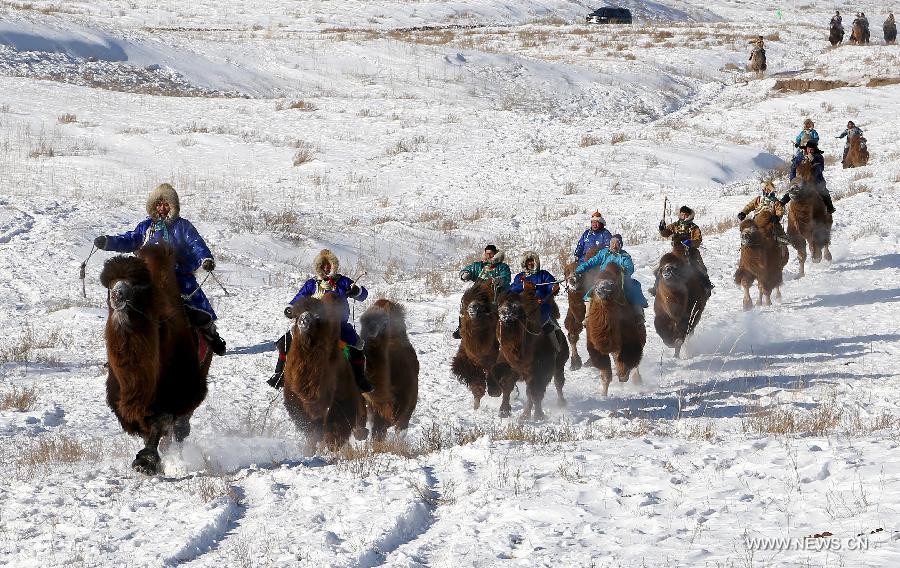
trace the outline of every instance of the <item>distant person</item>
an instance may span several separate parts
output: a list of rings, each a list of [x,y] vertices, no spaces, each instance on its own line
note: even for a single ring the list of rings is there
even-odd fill
[[[848,121],[847,127],[837,138],[839,139],[846,138],[843,152],[842,163],[846,161],[846,157],[849,150],[850,139],[853,137],[862,137],[863,133],[861,129],[857,127],[853,121]]]

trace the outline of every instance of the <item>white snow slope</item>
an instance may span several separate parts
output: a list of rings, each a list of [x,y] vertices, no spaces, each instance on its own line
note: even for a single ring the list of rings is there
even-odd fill
[[[900,86],[865,87],[870,78],[897,78],[900,49],[881,40],[882,3],[840,4],[848,28],[854,10],[865,10],[873,26],[871,46],[827,45],[828,7],[802,2],[627,2],[641,20],[628,27],[585,26],[582,19],[593,3],[565,0],[155,2],[112,0],[56,3],[39,0],[0,6],[0,564],[14,566],[900,566],[900,229],[900,153],[896,141]],[[593,367],[567,373],[565,409],[547,394],[548,421],[517,425],[525,390],[516,395],[511,419],[498,418],[499,399],[486,398],[479,411],[448,368],[457,345],[451,337],[462,289],[455,272],[489,241],[504,246],[514,269],[523,250],[537,250],[555,275],[596,208],[624,238],[645,291],[666,244],[655,232],[664,200],[693,206],[705,234],[702,251],[716,289],[681,361],[655,335],[649,311],[642,385],[614,383],[604,399]],[[191,437],[163,451],[164,473],[148,478],[129,468],[140,443],[124,434],[105,402],[105,292],[97,278],[108,252],[89,258],[84,298],[78,273],[96,235],[127,231],[142,219],[146,193],[165,180],[180,191],[183,216],[194,222],[215,254],[224,289],[206,282],[229,353],[212,361],[209,396],[193,416]],[[384,451],[356,441],[353,453],[302,455],[303,437],[288,420],[280,394],[265,385],[275,363],[274,341],[286,328],[280,310],[310,273],[314,253],[326,245],[339,253],[346,274],[366,273],[370,296],[402,300],[421,367],[419,402],[409,430]],[[744,312],[732,278],[740,249],[734,216],[758,190],[760,177],[783,165],[804,117],[814,118],[828,162],[826,174],[836,205],[831,263],[810,264],[801,280],[793,250],[780,303]],[[865,168],[840,169],[841,132],[850,118],[865,130],[872,156]],[[848,87],[809,93],[775,91],[779,78],[844,80]],[[766,35],[769,70],[762,78],[744,73],[749,38]]]

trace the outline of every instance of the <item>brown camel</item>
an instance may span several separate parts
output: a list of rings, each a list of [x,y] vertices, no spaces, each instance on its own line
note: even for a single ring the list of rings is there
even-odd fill
[[[577,277],[575,286],[567,285],[568,310],[564,320],[571,357],[569,368],[574,371],[580,369],[583,363],[578,351],[577,344],[584,326],[587,309],[584,296],[593,284],[599,272],[599,267],[595,267]],[[575,261],[564,266],[564,273],[568,283],[579,263]],[[599,251],[599,247],[591,247],[584,256],[585,260],[590,259]]]
[[[703,283],[702,275],[688,259],[689,249],[679,243],[673,243],[673,250],[660,258],[658,271],[660,278],[654,302],[655,319],[654,324],[656,331],[666,346],[675,348],[675,357],[679,358],[681,348],[686,338],[692,334],[705,308],[709,295]]]
[[[135,470],[148,475],[157,474],[160,469],[159,443],[161,438],[170,434],[180,443],[190,432],[190,417],[207,395],[207,375],[213,354],[189,324],[176,280],[174,250],[166,245],[142,247],[136,257],[116,256],[106,261],[100,276],[101,284],[108,289],[108,316],[105,332],[108,362],[107,401],[126,433],[143,437],[146,446],[138,452],[132,464]]]
[[[886,44],[894,44],[896,41],[897,33],[897,29],[895,21],[892,14],[888,19],[886,19],[883,25],[883,29],[884,37]]]
[[[805,276],[805,263],[807,256],[807,243],[812,254],[812,262],[817,263],[823,259],[831,262],[832,256],[829,249],[833,220],[812,177],[812,164],[803,160],[797,167],[797,178],[802,183],[791,188],[790,193],[791,200],[787,212],[788,222],[787,235],[798,255],[799,265],[798,277]]]
[[[500,386],[492,373],[498,357],[499,347],[496,336],[497,316],[494,285],[491,280],[475,282],[463,295],[461,305],[460,326],[461,342],[451,366],[452,372],[457,376],[458,380],[469,388],[473,395],[473,407],[478,410],[481,400],[486,392],[491,396],[500,396],[501,392]]]
[[[844,35],[844,29],[842,25],[835,20],[831,22],[829,32],[829,40],[832,46],[834,47],[841,43],[842,43]]]
[[[747,67],[749,71],[753,71],[759,75],[766,71],[767,67],[765,49],[756,48],[752,50],[750,61]]]
[[[564,369],[568,354],[563,348],[565,344],[559,341],[559,351],[554,347],[552,339],[542,329],[540,305],[535,293],[535,286],[527,281],[522,292],[508,292],[501,294],[498,300],[498,322],[496,331],[500,352],[495,373],[500,382],[503,394],[499,415],[506,418],[511,412],[510,395],[518,379],[526,383],[527,402],[519,421],[533,419],[540,421],[546,417],[542,409],[542,401],[550,380],[554,377],[559,402],[564,406],[565,402],[562,392],[564,381]]]
[[[788,260],[787,247],[776,240],[774,232],[774,223],[773,214],[767,210],[762,210],[752,219],[746,219],[740,224],[741,238],[741,250],[739,264],[734,277],[735,282],[744,289],[743,307],[746,311],[752,309],[753,303],[749,293],[750,286],[756,281],[759,291],[758,305],[771,305],[771,292],[776,291],[776,298],[780,299],[780,287],[783,282],[783,268]]]
[[[609,263],[598,275],[595,286],[591,293],[590,305],[587,316],[587,348],[593,365],[600,370],[602,387],[602,396],[607,396],[612,377],[610,355],[614,356],[617,376],[620,382],[626,382],[633,371],[634,383],[641,384],[641,378],[638,367],[643,355],[643,349],[646,342],[646,329],[643,322],[639,320],[633,307],[627,302],[623,287],[623,273],[617,264]]]
[[[850,41],[851,44],[860,45],[869,43],[868,32],[865,27],[860,21],[856,20],[852,26]]]
[[[866,140],[863,136],[855,135],[848,136],[848,150],[842,164],[843,169],[866,166],[870,155],[867,148]]]
[[[291,329],[292,339],[286,358],[284,374],[284,403],[289,415],[299,430],[307,435],[306,453],[312,454],[322,440],[331,451],[337,450],[347,442],[352,432],[358,440],[367,436],[365,402],[356,385],[351,367],[340,341],[341,306],[337,296],[326,293],[321,300],[313,297],[303,297],[291,306],[294,322]]]
[[[366,369],[367,377],[375,389],[367,398],[373,419],[372,434],[374,439],[383,439],[389,426],[393,426],[396,431],[406,429],[417,403],[419,364],[416,353],[409,340],[405,320],[405,311],[401,305],[385,299],[379,299],[360,317],[360,331],[365,345]]]

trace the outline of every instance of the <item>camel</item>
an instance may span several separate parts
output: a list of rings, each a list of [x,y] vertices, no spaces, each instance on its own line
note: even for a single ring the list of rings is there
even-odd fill
[[[829,40],[833,48],[839,44],[842,43],[844,35],[844,30],[843,26],[839,23],[837,21],[833,20],[830,25],[829,34]]]
[[[580,369],[583,363],[578,351],[577,344],[584,326],[587,308],[584,297],[596,278],[599,268],[595,268],[581,275],[577,280],[577,286],[567,286],[568,311],[564,320],[571,357],[569,369],[574,371]],[[567,283],[572,276],[579,263],[572,262],[564,266],[564,272]],[[585,253],[584,259],[589,259],[599,251],[598,247],[593,247]]]
[[[885,42],[888,44],[893,44],[896,42],[897,32],[896,24],[892,16],[886,20],[883,25],[883,30]]]
[[[843,169],[866,166],[869,158],[869,153],[867,147],[866,140],[863,136],[855,135],[848,135],[848,150],[845,157],[842,162]]]
[[[542,329],[540,304],[535,294],[535,286],[528,281],[521,292],[508,292],[501,294],[498,300],[498,320],[496,333],[500,351],[495,373],[501,385],[503,396],[500,408],[500,417],[507,417],[511,412],[510,395],[518,379],[526,383],[527,401],[519,421],[534,419],[540,421],[546,418],[542,408],[543,397],[550,380],[554,379],[560,405],[566,405],[563,393],[565,361],[569,358],[564,342],[557,341],[560,349],[555,348],[552,340]]]
[[[356,385],[351,367],[340,339],[340,328],[342,309],[337,296],[326,293],[321,300],[313,297],[303,297],[292,305],[293,324],[291,329],[292,339],[286,358],[284,374],[284,403],[289,415],[299,430],[306,434],[306,454],[313,454],[323,440],[329,450],[335,451],[347,442],[352,432],[358,440],[367,437],[365,402]]]
[[[747,68],[747,69],[756,73],[759,75],[766,71],[767,67],[765,49],[759,48],[758,47],[752,50],[750,61]]]
[[[658,271],[660,278],[654,302],[655,317],[654,322],[655,329],[666,346],[675,348],[674,357],[679,358],[682,345],[692,333],[699,321],[710,294],[703,285],[702,275],[691,263],[688,257],[689,249],[679,243],[673,243],[672,251],[663,255],[659,262]]]
[[[180,443],[190,434],[190,418],[207,394],[207,377],[213,353],[189,323],[176,280],[174,249],[165,245],[155,245],[141,248],[135,257],[120,255],[106,261],[100,276],[101,284],[108,289],[108,317],[105,329],[105,337],[108,362],[107,401],[125,432],[142,437],[146,446],[137,453],[131,468],[148,475],[160,472],[159,444],[162,437],[171,435]]]
[[[378,299],[360,318],[360,335],[364,339],[367,377],[375,389],[367,398],[372,416],[372,437],[378,441],[384,438],[388,427],[393,426],[396,432],[406,429],[417,403],[419,364],[416,353],[408,338],[405,320],[405,310],[401,305],[385,299]]]
[[[634,308],[627,302],[622,284],[623,274],[618,264],[610,263],[598,274],[595,288],[591,291],[590,306],[588,310],[586,326],[587,332],[587,348],[593,365],[600,370],[603,396],[607,396],[612,377],[610,354],[615,360],[617,376],[620,382],[626,382],[633,372],[634,383],[641,384],[641,378],[638,367],[643,355],[643,349],[646,342],[646,330],[643,321],[639,320]]]
[[[857,19],[853,24],[851,32],[850,43],[857,45],[869,44],[869,30]]]
[[[797,166],[797,174],[800,184],[791,188],[790,193],[791,200],[787,212],[788,222],[787,235],[797,252],[800,267],[798,277],[805,276],[805,263],[807,256],[807,242],[812,254],[812,262],[817,263],[823,259],[830,262],[832,258],[829,248],[833,220],[812,178],[812,164],[804,161]]]
[[[748,311],[754,307],[749,292],[750,287],[756,280],[759,292],[758,305],[771,305],[771,294],[775,290],[777,299],[781,299],[780,288],[783,282],[783,268],[788,260],[787,247],[776,240],[774,232],[774,221],[772,211],[762,210],[752,219],[746,219],[740,224],[741,238],[741,250],[739,264],[734,277],[735,282],[744,289],[743,308]]]
[[[466,385],[473,394],[473,409],[479,409],[481,400],[487,391],[488,396],[500,396],[501,392],[500,386],[492,373],[497,361],[499,347],[496,336],[497,316],[494,285],[491,280],[475,282],[463,295],[460,319],[460,330],[461,338],[460,345],[451,365],[451,369],[461,383]]]

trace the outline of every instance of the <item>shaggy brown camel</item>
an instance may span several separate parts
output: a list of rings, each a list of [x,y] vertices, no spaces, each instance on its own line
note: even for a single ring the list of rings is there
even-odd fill
[[[792,187],[789,193],[790,197],[787,214],[788,221],[787,236],[798,255],[799,265],[798,277],[805,276],[805,262],[807,258],[807,243],[812,254],[812,262],[817,263],[823,259],[830,262],[832,258],[829,248],[833,219],[813,180],[813,167],[809,162],[803,161],[797,167],[797,178],[801,183]]]
[[[833,48],[839,44],[842,43],[844,35],[844,29],[842,25],[835,20],[830,23],[829,36],[829,40]]]
[[[868,44],[869,42],[868,31],[860,21],[855,20],[852,26],[850,41],[851,44],[859,45]]]
[[[108,289],[108,316],[105,333],[108,362],[107,401],[126,433],[143,437],[146,446],[138,452],[132,464],[135,470],[148,475],[157,474],[160,469],[159,443],[161,438],[170,434],[179,442],[184,440],[190,432],[190,416],[207,395],[207,376],[212,356],[188,321],[176,280],[174,250],[165,244],[140,248],[136,257],[116,256],[106,261],[100,276],[101,284]]]
[[[497,316],[494,285],[493,280],[477,281],[463,294],[460,319],[460,327],[461,341],[451,366],[452,371],[461,383],[465,384],[473,394],[473,408],[478,409],[485,393],[491,396],[500,396],[501,392],[500,386],[493,374],[499,351],[499,347],[496,336]]]
[[[568,310],[564,322],[564,326],[567,332],[567,336],[571,358],[569,368],[571,370],[577,370],[581,368],[583,363],[577,348],[577,343],[584,328],[584,324],[587,308],[584,297],[588,290],[593,284],[599,272],[599,268],[594,268],[576,278],[576,286],[567,285]],[[568,283],[579,263],[577,261],[564,265],[564,275]],[[591,259],[598,251],[598,247],[593,247],[585,253],[584,259]]]
[[[888,18],[885,21],[883,25],[883,30],[885,42],[888,44],[893,44],[896,42],[897,32],[896,22],[892,13],[890,13]]]
[[[353,372],[340,339],[342,308],[337,295],[325,294],[321,300],[313,297],[303,297],[292,305],[293,324],[291,329],[292,341],[286,357],[284,381],[284,403],[289,415],[299,430],[307,435],[306,452],[312,455],[322,440],[331,451],[337,450],[347,442],[352,432],[358,440],[367,437],[365,403],[354,379]]]
[[[602,396],[607,396],[612,377],[610,355],[614,356],[618,380],[625,383],[632,374],[635,384],[640,384],[641,378],[638,367],[643,355],[643,349],[646,342],[646,329],[643,322],[639,320],[634,308],[627,302],[623,287],[623,273],[617,264],[610,263],[598,275],[596,285],[592,291],[586,322],[587,336],[587,348],[593,365],[600,370],[601,380]]]
[[[850,135],[848,138],[848,150],[842,164],[843,169],[866,166],[869,158],[869,153],[867,147],[866,140],[863,136],[855,135]]]
[[[508,292],[501,294],[498,300],[498,322],[496,332],[500,350],[495,374],[500,382],[503,394],[499,415],[506,418],[511,412],[510,395],[518,379],[526,383],[527,402],[519,421],[531,420],[533,411],[534,419],[539,421],[546,419],[541,404],[550,379],[555,377],[558,399],[561,404],[566,404],[562,392],[564,382],[564,368],[568,353],[563,350],[564,342],[557,351],[552,340],[542,329],[540,304],[536,296],[534,283],[526,282],[522,293]]]
[[[780,300],[780,287],[783,282],[783,268],[788,260],[788,248],[775,239],[773,214],[767,210],[762,210],[752,219],[746,219],[740,224],[741,238],[741,248],[739,264],[734,277],[735,282],[744,289],[743,308],[748,311],[754,307],[749,293],[749,289],[756,280],[759,291],[758,305],[771,305],[771,292],[776,291],[776,298]]]
[[[692,334],[701,317],[710,294],[704,285],[702,275],[688,259],[689,249],[679,243],[673,243],[672,251],[664,255],[659,262],[658,272],[660,277],[654,302],[655,317],[654,322],[655,329],[666,346],[675,348],[675,357],[679,358],[681,348],[686,338]]]
[[[758,47],[753,49],[747,69],[760,75],[767,70],[766,53],[764,49]]]
[[[417,403],[419,364],[416,353],[409,340],[405,320],[405,311],[401,305],[385,299],[379,299],[360,317],[360,335],[364,339],[367,376],[375,390],[367,397],[373,420],[372,433],[374,440],[383,439],[389,426],[393,426],[396,431],[406,429]]]

